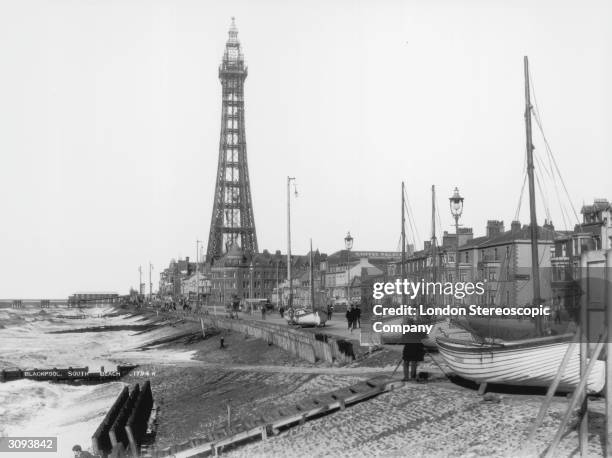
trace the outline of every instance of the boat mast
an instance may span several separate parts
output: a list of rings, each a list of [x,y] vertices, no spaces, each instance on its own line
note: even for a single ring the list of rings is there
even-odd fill
[[[539,257],[538,248],[537,223],[535,197],[534,172],[533,151],[531,117],[531,111],[529,77],[528,57],[524,56],[525,97],[525,115],[526,137],[527,165],[529,188],[530,218],[531,248],[531,261],[533,284],[533,306],[540,305]],[[543,332],[541,317],[536,317],[535,320],[537,334],[541,336]]]
[[[314,279],[313,258],[312,243],[312,239],[310,239],[310,287],[311,303],[313,314],[315,311],[315,296]]]
[[[405,279],[405,271],[406,255],[405,228],[405,186],[403,180],[401,184],[402,193],[401,204],[402,204],[401,215],[401,242],[402,246],[401,259],[401,275],[402,283]],[[406,305],[406,298],[405,289],[406,288],[402,287],[402,305]]]
[[[436,238],[435,212],[435,185],[432,185],[432,231],[431,242],[432,264],[432,282],[436,282],[437,276],[437,258],[436,247],[437,243]]]
[[[288,308],[291,308],[293,306],[292,287],[291,264],[291,241],[290,218],[290,185],[292,180],[296,178],[287,176],[287,245],[288,243],[287,252],[287,275],[289,287],[288,304]]]

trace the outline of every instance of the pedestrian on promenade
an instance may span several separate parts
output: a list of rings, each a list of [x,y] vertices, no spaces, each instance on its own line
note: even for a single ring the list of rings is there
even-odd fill
[[[352,307],[348,306],[347,305],[347,310],[345,315],[347,322],[347,329],[352,330],[352,324],[353,316]]]
[[[357,325],[358,328],[361,328],[360,322],[361,312],[359,305],[357,305],[355,309],[355,321]]]
[[[262,304],[261,307],[261,314],[262,320],[265,320],[266,318],[266,309],[265,304]]]
[[[328,302],[327,307],[327,316],[328,320],[331,320],[332,318],[333,308],[330,302],[329,304]]]
[[[424,360],[424,346],[420,340],[416,340],[418,341],[406,343],[404,347],[402,356],[403,362],[403,368],[404,376],[403,381],[408,381],[412,379],[416,380],[417,376],[417,367],[419,362]]]
[[[279,313],[281,318],[284,318],[284,312],[285,310],[283,306],[281,305],[279,309]]]

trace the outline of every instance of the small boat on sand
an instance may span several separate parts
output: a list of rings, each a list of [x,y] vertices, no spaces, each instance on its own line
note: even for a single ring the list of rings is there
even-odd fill
[[[467,379],[480,383],[492,383],[521,386],[544,387],[551,385],[574,337],[571,333],[552,336],[545,336],[542,317],[535,317],[534,337],[508,340],[499,334],[504,330],[509,336],[511,331],[524,333],[526,325],[532,325],[530,320],[513,331],[508,325],[506,330],[498,326],[496,334],[483,339],[481,342],[440,337],[436,339],[440,354],[455,373]],[[527,154],[527,175],[529,186],[530,220],[531,226],[531,284],[533,291],[533,306],[541,305],[540,288],[538,234],[535,201],[533,146],[531,135],[531,117],[532,109],[530,97],[528,61],[526,56],[524,60],[525,84],[525,111]],[[580,362],[579,347],[575,345],[570,355],[567,366],[562,373],[558,391],[573,391],[580,383]],[[598,393],[603,389],[605,381],[605,362],[597,361],[587,380],[587,393]]]
[[[313,311],[305,309],[290,309],[287,313],[286,317],[288,324],[298,325],[303,326],[324,326],[327,319],[327,314],[323,312],[317,310]]]
[[[459,376],[480,383],[493,383],[518,386],[547,387],[552,383],[570,343],[573,338],[573,334],[562,335],[500,343],[480,343],[441,337],[437,339],[438,349],[447,364]],[[558,391],[571,391],[576,388],[580,381],[580,367],[579,348],[575,345],[559,385]],[[590,393],[598,393],[605,387],[605,361],[597,361],[593,370],[589,375],[586,389]]]
[[[286,318],[289,324],[303,326],[324,326],[327,319],[327,313],[317,309],[315,305],[314,282],[313,260],[312,239],[310,242],[310,283],[311,309],[301,308],[290,308],[287,312]]]

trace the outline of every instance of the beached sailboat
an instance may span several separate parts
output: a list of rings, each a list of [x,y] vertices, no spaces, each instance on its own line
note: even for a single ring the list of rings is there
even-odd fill
[[[570,334],[543,337],[542,321],[538,316],[535,323],[538,337],[515,341],[492,341],[488,339],[480,342],[440,337],[436,339],[440,354],[448,365],[457,375],[482,384],[491,383],[512,385],[545,387],[551,384],[574,336]],[[540,304],[539,272],[537,238],[537,223],[535,203],[533,148],[531,133],[531,111],[528,60],[524,58],[526,108],[525,113],[527,157],[527,171],[529,184],[531,237],[531,247],[532,277],[534,296],[533,304]],[[559,390],[570,390],[575,388],[580,380],[580,361],[577,345],[569,356],[569,361],[562,375]],[[598,360],[589,376],[587,384],[587,391],[593,393],[603,390],[605,362]]]
[[[304,326],[324,326],[327,319],[327,313],[316,309],[315,293],[314,288],[314,271],[313,262],[312,239],[310,242],[310,287],[311,309],[299,308],[293,308],[289,309],[286,317],[289,324]]]

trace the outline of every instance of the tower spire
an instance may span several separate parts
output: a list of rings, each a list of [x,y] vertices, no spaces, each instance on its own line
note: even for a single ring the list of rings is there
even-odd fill
[[[245,129],[244,104],[244,82],[248,73],[241,50],[234,18],[232,18],[224,53],[219,69],[219,76],[222,88],[222,117],[216,186],[207,251],[207,260],[210,264],[232,249],[239,249],[245,254],[254,254],[258,251],[248,169]]]
[[[231,23],[228,34],[228,39],[227,43],[230,44],[230,43],[234,44],[235,43],[239,44],[238,37],[237,39],[238,31],[238,30],[235,23],[235,17],[232,16],[231,21]]]

